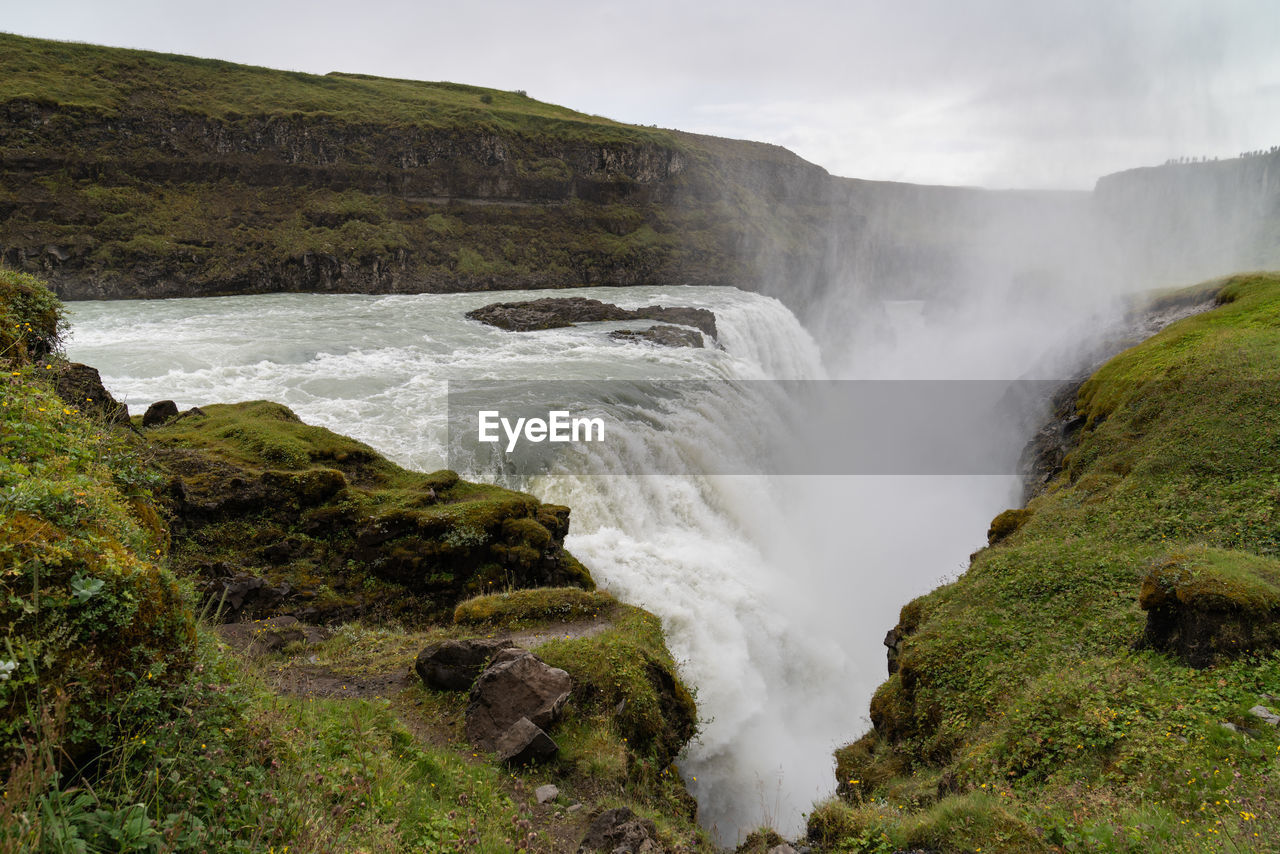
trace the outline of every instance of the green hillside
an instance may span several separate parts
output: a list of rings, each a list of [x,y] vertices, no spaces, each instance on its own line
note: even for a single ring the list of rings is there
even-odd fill
[[[1257,705],[1280,711],[1280,333],[1280,274],[1254,274],[1218,282],[1217,308],[1180,322],[1111,360],[1082,387],[1076,406],[1087,422],[1057,479],[1017,517],[1005,516],[963,576],[902,608],[897,668],[872,699],[872,732],[836,753],[841,798],[815,810],[809,833],[839,850],[886,851],[914,847],[947,852],[1152,851],[1269,851],[1280,837],[1280,731],[1248,711]]]

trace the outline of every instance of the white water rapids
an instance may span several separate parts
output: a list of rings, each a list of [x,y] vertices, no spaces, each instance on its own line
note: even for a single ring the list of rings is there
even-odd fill
[[[1016,502],[1016,483],[1009,477],[557,475],[519,484],[543,500],[572,507],[572,531],[567,544],[610,593],[659,614],[683,674],[695,689],[704,726],[681,765],[706,825],[727,845],[764,822],[791,836],[802,832],[805,811],[834,789],[832,749],[864,733],[869,697],[885,673],[882,639],[903,603],[962,571],[969,553],[982,544],[990,517]],[[463,319],[464,311],[492,302],[552,296],[557,292],[400,296],[290,295],[71,304],[70,358],[98,367],[108,388],[136,413],[155,400],[174,399],[180,407],[255,399],[280,400],[305,420],[359,438],[405,466],[429,471],[445,466],[445,387],[449,380],[750,379],[1013,376],[1051,343],[1036,325],[1012,323],[993,329],[956,318],[944,328],[931,323],[912,304],[890,305],[870,323],[848,325],[848,340],[826,343],[826,365],[811,335],[779,301],[731,288],[574,289],[571,293],[631,307],[654,304],[702,306],[716,312],[722,347],[699,350],[612,341],[604,330],[636,325],[620,323],[526,333],[509,333]],[[665,414],[651,432],[633,437],[630,453],[678,453],[694,471],[702,455],[751,455],[770,422],[757,411],[692,406]]]

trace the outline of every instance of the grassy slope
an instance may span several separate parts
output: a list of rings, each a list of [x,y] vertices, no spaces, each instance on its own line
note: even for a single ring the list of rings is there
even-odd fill
[[[1143,579],[1154,569],[1182,566],[1236,607],[1274,607],[1280,545],[1280,415],[1273,381],[1280,372],[1280,275],[1234,277],[1220,292],[1221,307],[1177,324],[1109,362],[1083,387],[1078,406],[1091,420],[1062,475],[1029,506],[1028,519],[1011,537],[976,554],[965,576],[904,607],[899,629],[906,632],[898,672],[879,689],[872,703],[873,732],[836,754],[843,800],[820,806],[809,823],[812,834],[853,850],[888,850],[890,845],[929,846],[945,851],[1265,851],[1280,834],[1280,734],[1248,717],[1247,709],[1280,693],[1280,655],[1264,652],[1196,671],[1164,653],[1134,650],[1146,622],[1138,601]],[[1219,726],[1225,721],[1259,730],[1246,738]]]
[[[195,594],[172,558],[185,547],[178,532],[172,545],[151,497],[165,482],[149,469],[141,437],[104,427],[54,395],[48,378],[57,373],[58,305],[38,281],[0,269],[0,320],[4,320],[0,404],[0,714],[0,852],[250,851],[552,851],[574,847],[597,810],[624,805],[655,820],[665,843],[689,851],[710,850],[670,759],[693,733],[696,711],[681,685],[655,616],[578,589],[520,591],[468,601],[458,620],[412,630],[349,623],[321,645],[249,661],[231,653],[189,608]],[[279,695],[273,676],[292,662],[315,660],[335,674],[402,675],[428,641],[518,629],[552,631],[586,614],[609,622],[591,636],[534,647],[574,677],[575,691],[554,734],[562,748],[556,763],[510,770],[471,749],[460,729],[465,696],[435,693],[415,684],[388,697],[325,699]],[[304,474],[315,469],[302,453],[319,445],[359,466],[386,491],[364,497],[385,509],[434,477],[401,471],[352,440],[278,417],[271,404],[257,404],[234,432],[234,406],[214,410],[206,419],[222,426],[225,456],[255,463],[271,450],[282,467]],[[508,493],[452,480],[442,490],[472,523]],[[550,780],[562,787],[564,800],[550,808],[535,804],[533,788]],[[170,442],[200,440],[189,419],[170,430]],[[279,424],[264,432],[263,410]]]
[[[566,138],[586,135],[598,141],[671,140],[670,133],[631,126],[537,101],[521,93],[458,84],[411,81],[336,72],[320,75],[275,70],[209,59],[66,42],[45,41],[0,33],[0,101],[20,98],[52,101],[62,105],[92,109],[114,116],[141,107],[179,110],[217,118],[238,118],[245,115],[334,115],[354,123],[388,123],[430,128],[468,128],[479,126],[510,131],[535,132]]]

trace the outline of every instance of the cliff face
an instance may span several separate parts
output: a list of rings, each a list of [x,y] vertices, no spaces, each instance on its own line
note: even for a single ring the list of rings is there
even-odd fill
[[[520,93],[345,75],[299,75],[187,58],[0,36],[0,152],[0,256],[11,266],[45,274],[64,298],[185,296],[273,291],[420,292],[611,284],[761,284],[755,261],[764,253],[808,265],[824,243],[811,207],[822,204],[827,173],[777,147],[623,125],[534,101]]]
[[[1118,255],[1130,270],[1162,284],[1177,284],[1237,270],[1272,269],[1280,265],[1280,150],[1267,153],[1220,161],[1179,164],[1129,170],[1100,178],[1093,195],[1096,215],[1123,249]]]

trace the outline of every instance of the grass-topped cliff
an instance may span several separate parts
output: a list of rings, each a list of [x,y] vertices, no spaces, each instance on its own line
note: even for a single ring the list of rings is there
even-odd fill
[[[140,297],[277,291],[418,292],[609,284],[760,283],[765,257],[773,271],[810,266],[826,241],[826,172],[777,147],[627,125],[533,100],[524,93],[348,74],[309,75],[178,56],[0,35],[0,254],[11,266],[45,274],[63,297]]]
[[[509,490],[462,481],[450,472],[423,474],[401,470],[358,442],[302,423],[280,405],[259,402],[188,412],[162,425],[141,427],[123,419],[92,371],[59,358],[61,305],[35,277],[0,269],[0,828],[0,852],[574,851],[595,818],[613,807],[634,810],[666,850],[709,851],[691,800],[671,762],[696,731],[696,712],[654,616],[594,590],[589,573],[562,548],[569,511]],[[471,745],[464,725],[468,695],[428,689],[413,673],[415,655],[433,641],[507,637],[569,674],[573,688],[552,733],[560,749],[554,760],[510,767]],[[550,782],[561,794],[543,803],[534,792]]]
[[[1257,705],[1280,711],[1280,343],[1280,274],[1256,274],[1214,283],[1218,305],[1113,358],[1082,386],[1076,406],[1085,424],[1056,479],[1021,512],[999,516],[990,546],[976,554],[962,578],[904,606],[897,629],[896,670],[871,701],[872,731],[835,754],[841,797],[816,809],[809,822],[810,835],[838,850],[877,851],[917,848],[947,852],[1154,851],[1271,851],[1280,835],[1280,730],[1248,711]]]

